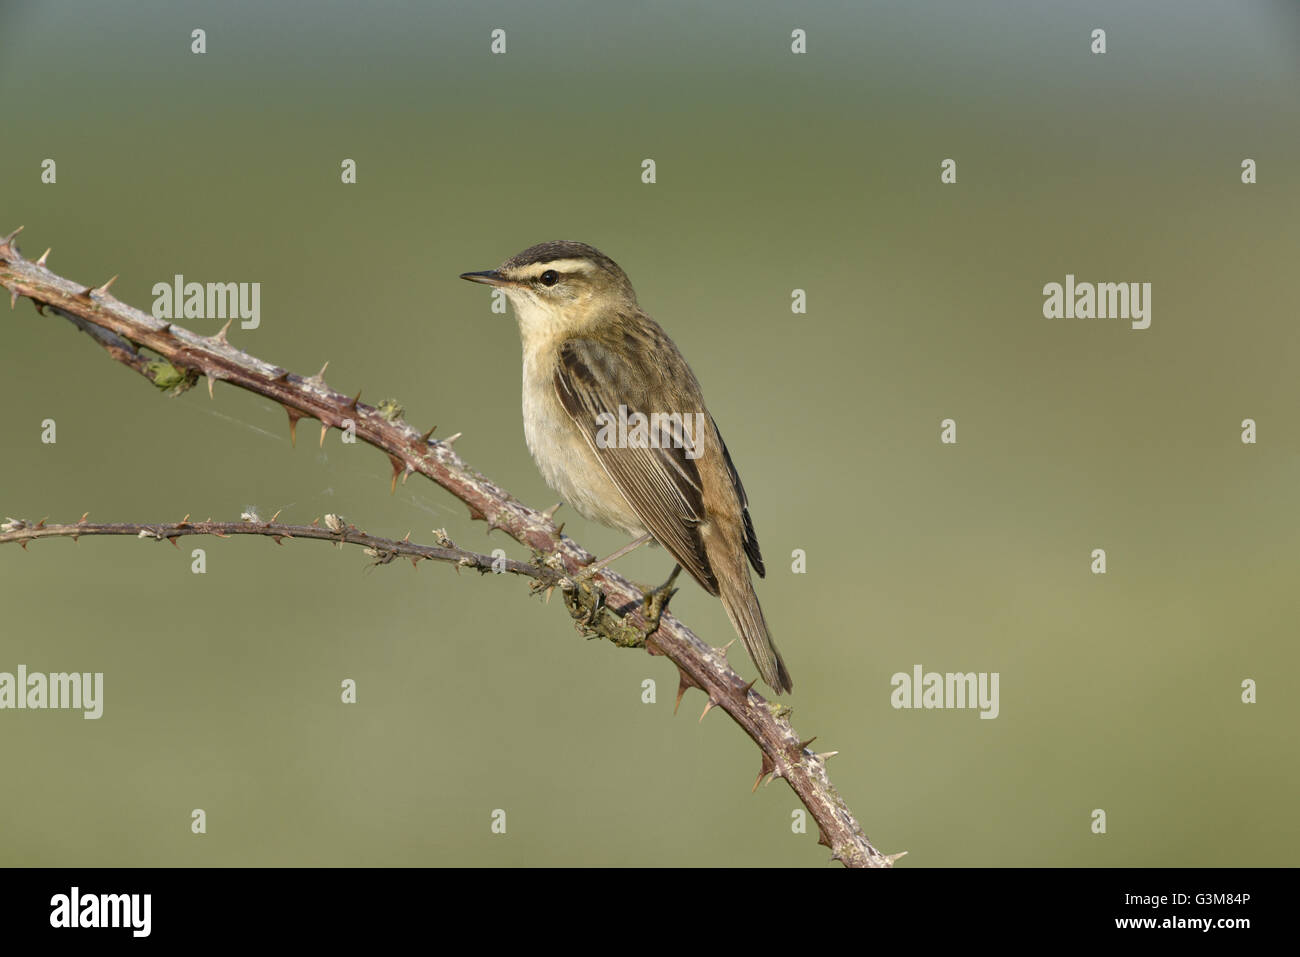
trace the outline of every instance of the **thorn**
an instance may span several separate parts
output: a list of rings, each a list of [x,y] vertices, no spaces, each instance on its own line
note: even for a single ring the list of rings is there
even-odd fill
[[[746,698],[756,683],[758,679],[756,678],[752,680],[744,687],[742,692]]]
[[[326,361],[318,373],[313,376],[309,377],[306,381],[316,386],[320,387],[324,386],[324,381],[323,376],[330,362]]]
[[[311,524],[312,527],[319,527],[320,520],[318,516],[317,518],[314,518]]]
[[[819,835],[818,844],[831,849],[832,846],[824,831],[819,827]]]
[[[360,390],[352,399],[349,403],[347,407],[356,412],[359,400],[362,393]]]
[[[45,312],[44,310],[45,304],[34,298],[32,300],[34,307],[40,316],[45,316]]]
[[[463,434],[461,431],[440,441],[440,444],[450,448]]]
[[[703,720],[712,709],[716,706],[717,702],[710,698],[700,716],[698,723],[702,723]]]
[[[190,524],[189,521],[190,515],[188,512],[185,516],[178,524],[179,527],[186,527]]]
[[[409,476],[414,473],[414,469],[411,466],[407,465],[403,471],[401,480],[403,485],[405,485]]]
[[[771,759],[766,752],[762,752],[762,758],[760,771],[751,789],[751,793],[755,793],[758,787],[774,770],[774,765]]]
[[[15,237],[21,233],[25,227],[24,226],[20,226],[5,237],[0,243],[0,245],[10,245]]]
[[[77,523],[79,525],[87,524],[85,523],[89,513],[85,511]]]
[[[35,528],[39,529],[44,527],[48,516],[41,518],[41,520],[36,524]]]
[[[418,569],[418,561],[417,557],[413,556],[408,556],[408,557],[412,564],[413,568]]]
[[[888,862],[891,866],[900,858],[907,855],[909,852],[907,850],[890,855],[882,855]]]
[[[96,295],[102,296],[106,294],[113,283],[117,280],[118,275],[116,274],[100,286],[90,291],[92,297]]]
[[[284,406],[288,415],[290,428],[291,444],[296,448],[296,425],[298,420],[303,417],[303,414],[287,406]]]
[[[553,522],[554,516],[558,510],[563,504],[562,500],[541,513],[547,521]]]
[[[179,549],[178,540],[178,536],[168,536],[168,541],[175,547]]]
[[[171,332],[173,325],[170,321],[166,321],[160,326],[158,331],[162,334],[171,334]]]
[[[323,448],[324,441],[330,427],[327,423],[322,422],[319,443],[319,447]]]
[[[10,290],[11,300],[11,311],[16,307],[16,303],[19,296],[19,291],[15,288]]]
[[[430,428],[427,432],[423,433],[420,438],[421,443],[427,445],[437,427],[436,425]]]
[[[736,642],[736,638],[734,638],[730,641],[720,649],[719,649],[722,656],[726,658],[730,647]]]
[[[830,758],[839,754],[839,750],[815,753],[815,757],[819,759],[824,763]]]
[[[472,505],[468,505],[470,520],[486,520],[486,515],[474,506]]]
[[[227,333],[233,321],[233,317],[231,317],[218,333],[211,337],[211,340],[224,344],[228,344]]]
[[[276,513],[275,512],[268,524],[272,524],[276,522],[283,509],[278,509]]]
[[[401,541],[405,542],[409,542],[410,540],[410,535],[411,533],[408,529],[408,531],[404,537]]]
[[[49,255],[52,250],[52,247],[46,250],[38,259],[35,264],[39,267],[45,267]]]
[[[686,673],[679,667],[679,685],[674,708],[674,715],[678,714],[677,713],[684,695],[687,690],[693,687],[698,687],[697,683],[687,677]]]
[[[214,386],[214,382],[213,378],[209,373],[206,376],[210,400],[214,399],[213,392]]]
[[[816,735],[814,737],[800,743],[799,746],[799,751],[801,752],[807,749],[808,746],[816,740]]]
[[[282,540],[284,536],[280,535],[273,535],[272,537],[276,545],[282,545]]]
[[[390,486],[390,495],[395,493],[396,486],[398,477],[406,466],[401,459],[394,455],[389,455],[390,462],[393,470]]]
[[[280,382],[287,382],[290,374],[285,370],[281,369],[278,374],[274,377],[273,381]]]
[[[27,549],[27,544],[28,544],[27,540],[20,540],[19,544],[24,551],[28,550]]]

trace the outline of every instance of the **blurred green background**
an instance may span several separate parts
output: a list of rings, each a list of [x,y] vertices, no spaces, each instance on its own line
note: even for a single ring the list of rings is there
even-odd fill
[[[230,333],[233,343],[304,375],[329,360],[332,386],[403,401],[411,424],[456,433],[466,460],[535,507],[553,503],[524,446],[519,410],[519,342],[513,319],[490,313],[488,292],[457,280],[545,239],[583,239],[614,257],[693,364],[744,478],[770,573],[758,590],[795,679],[794,727],[833,750],[832,777],[876,844],[908,865],[1292,865],[1297,849],[1297,479],[1296,221],[1300,221],[1300,17],[1291,3],[900,4],[659,3],[622,11],[600,2],[384,3],[6,3],[0,11],[0,83],[7,123],[0,159],[0,230],[24,224],[23,249],[85,284],[121,273],[113,292],[147,311],[157,280],[261,281],[262,328]],[[359,550],[247,540],[207,540],[208,574],[192,575],[188,548],[97,538],[0,548],[0,669],[104,671],[105,716],[95,723],[69,712],[0,712],[0,863],[16,865],[827,865],[827,851],[789,825],[798,801],[780,781],[751,796],[758,750],[721,714],[696,724],[704,700],[693,691],[673,718],[675,671],[665,660],[580,639],[558,601],[543,610],[520,581],[400,564],[369,571]],[[224,385],[167,400],[59,318],[0,312],[0,514],[53,521],[236,518],[247,505],[298,523],[334,510],[374,533],[429,541],[436,526],[467,547],[527,555],[418,476],[390,498],[385,457],[304,424],[294,449],[280,408]],[[1001,716],[890,708],[891,674],[925,670],[1000,672]],[[1152,282],[1153,325],[1041,318],[1043,284],[1079,280]],[[719,604],[688,583],[673,609],[715,645],[733,636]],[[663,552],[640,551],[618,567],[655,584],[669,571]],[[568,513],[568,532],[601,554],[623,540]],[[1239,183],[1242,158],[1259,162],[1259,184]],[[355,707],[338,703],[345,676],[360,684]],[[790,314],[791,289],[807,289],[808,315]],[[358,185],[339,184],[342,159],[358,161]],[[190,834],[190,809],[207,810],[208,834]],[[958,445],[939,444],[944,417],[957,419]],[[488,53],[493,27],[507,29],[507,54]],[[958,184],[940,185],[939,162],[957,160]],[[1259,681],[1259,704],[1240,703],[1242,679]],[[1095,547],[1108,550],[1109,574],[1088,572]],[[1258,446],[1238,439],[1244,417],[1259,422]],[[1107,29],[1109,53],[1089,52],[1092,28]],[[790,54],[794,27],[808,31],[808,54]],[[40,444],[43,418],[57,420],[58,444]],[[193,28],[207,30],[207,54],[189,53]],[[1108,834],[1090,833],[1092,809],[1108,812]],[[57,160],[57,185],[39,182],[44,158]],[[495,808],[508,811],[508,834],[489,832]],[[640,183],[645,157],[657,160],[658,183]],[[658,681],[658,703],[641,703],[643,679]],[[807,550],[807,574],[791,573],[792,550]]]

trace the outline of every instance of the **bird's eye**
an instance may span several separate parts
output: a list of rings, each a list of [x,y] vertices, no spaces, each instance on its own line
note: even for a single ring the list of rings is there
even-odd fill
[[[554,270],[545,270],[540,277],[540,282],[547,287],[553,286],[559,281],[559,274]]]

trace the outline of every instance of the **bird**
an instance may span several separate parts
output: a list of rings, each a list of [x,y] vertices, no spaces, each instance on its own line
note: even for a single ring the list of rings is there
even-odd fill
[[[523,357],[523,418],[526,443],[543,478],[579,515],[634,537],[630,544],[584,569],[585,575],[653,539],[677,561],[668,588],[682,567],[712,596],[718,597],[764,681],[778,694],[793,690],[790,675],[774,641],[754,588],[750,567],[762,578],[765,570],[744,487],[692,370],[666,331],[640,307],[632,285],[623,268],[590,244],[571,241],[550,241],[529,247],[494,269],[462,273],[459,278],[501,289],[513,305],[521,337]]]

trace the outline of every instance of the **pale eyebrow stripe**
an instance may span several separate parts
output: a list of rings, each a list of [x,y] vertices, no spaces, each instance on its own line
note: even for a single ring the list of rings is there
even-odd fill
[[[588,273],[594,268],[590,260],[570,258],[529,264],[521,269],[517,276],[522,279],[531,279],[539,277],[544,271],[553,270],[563,273]]]

